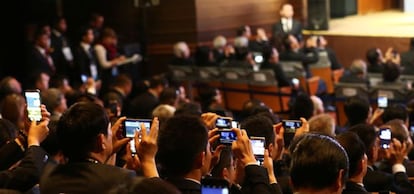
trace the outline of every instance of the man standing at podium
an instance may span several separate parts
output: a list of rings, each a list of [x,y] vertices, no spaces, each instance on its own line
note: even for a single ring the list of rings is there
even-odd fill
[[[279,21],[275,24],[274,24],[272,29],[273,31],[273,38],[283,37],[283,35],[287,34],[291,34],[295,36],[299,41],[302,41],[302,26],[301,22],[293,18],[294,13],[293,6],[290,4],[284,4],[281,9],[280,11],[280,15],[281,17]]]

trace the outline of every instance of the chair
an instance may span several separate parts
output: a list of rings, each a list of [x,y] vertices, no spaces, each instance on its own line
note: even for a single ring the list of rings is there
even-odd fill
[[[306,82],[306,86],[308,95],[312,96],[313,95],[317,95],[317,93],[319,85],[320,77],[318,76],[314,76],[312,77],[307,79]]]
[[[370,97],[372,99],[377,99],[379,95],[380,96],[385,96],[389,99],[388,100],[401,102],[405,102],[407,99],[407,97],[408,93],[404,90],[404,86],[400,85],[385,85],[381,84],[383,85],[379,85],[372,87]]]
[[[319,54],[319,59],[317,63],[312,64],[311,63],[309,67],[311,72],[313,76],[319,76],[325,83],[327,87],[327,90],[328,94],[333,94],[334,92],[334,85],[333,74],[331,68],[331,64],[329,60],[328,55],[326,51],[320,51]]]
[[[220,73],[219,75],[221,79],[222,82],[233,83],[248,83],[248,81],[247,76],[250,71],[245,68],[229,67],[224,67],[220,69]]]
[[[220,77],[220,69],[217,67],[199,67],[194,69],[196,77],[196,80],[200,82],[206,82],[217,81]]]
[[[347,120],[344,109],[344,102],[347,98],[358,95],[359,96],[363,96],[367,98],[369,97],[369,92],[368,88],[366,84],[346,83],[338,82],[335,86],[335,104],[336,108],[337,122],[338,126],[343,126],[346,124]]]
[[[370,83],[370,86],[374,86],[373,87],[377,86],[380,81],[381,83],[383,79],[382,78],[382,74],[380,73],[368,73],[367,76]]]
[[[170,65],[168,66],[172,76],[172,79],[176,81],[190,81],[194,80],[195,76],[194,77],[194,72],[193,67],[189,66],[184,66]]]
[[[334,85],[338,83],[344,72],[344,70],[342,67],[341,69],[337,69],[332,71],[332,74]]]
[[[262,70],[256,71],[252,71],[247,75],[248,83],[251,85],[256,85],[270,86],[274,85],[277,86],[277,80],[276,80],[274,75],[274,71],[270,69],[264,69]]]
[[[281,66],[285,74],[288,78],[293,78],[306,77],[306,72],[301,62],[295,61],[280,61]]]

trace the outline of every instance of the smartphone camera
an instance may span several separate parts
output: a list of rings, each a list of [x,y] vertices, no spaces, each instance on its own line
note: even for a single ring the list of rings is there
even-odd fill
[[[38,90],[26,90],[24,94],[25,94],[25,100],[26,98],[28,116],[31,121],[40,121],[42,117],[41,112],[41,107],[40,109],[41,103],[40,91]]]
[[[237,136],[236,136],[235,132],[230,129],[221,129],[223,130],[219,130],[219,142],[220,144],[231,145],[233,141],[235,141]]]
[[[133,119],[129,118],[125,120],[123,124],[124,128],[123,133],[124,137],[131,138],[132,138],[130,142],[131,151],[133,155],[136,154],[135,145],[135,140],[133,139],[135,135],[136,132],[140,134],[141,132],[141,123],[144,123],[146,129],[147,135],[150,131],[151,124],[151,120],[147,119]],[[139,135],[139,140],[141,140],[141,135]]]
[[[217,117],[216,124],[215,122],[217,128],[220,129],[231,129],[232,127],[232,119],[230,118],[223,117],[219,117],[218,119]]]
[[[299,120],[283,120],[282,123],[283,127],[285,131],[284,132],[284,138],[285,146],[289,146],[291,141],[292,141],[296,132],[296,130],[302,126],[302,122]]]
[[[390,148],[391,138],[391,132],[389,128],[382,128],[381,130],[380,128],[379,134],[380,144],[381,148],[386,149]]]
[[[250,137],[250,141],[252,146],[253,153],[255,157],[258,162],[259,165],[262,165],[264,160],[265,144],[265,138],[263,137],[252,137],[254,136]]]
[[[378,100],[377,101],[378,107],[383,109],[387,107],[388,105],[388,98],[385,96],[378,96]]]

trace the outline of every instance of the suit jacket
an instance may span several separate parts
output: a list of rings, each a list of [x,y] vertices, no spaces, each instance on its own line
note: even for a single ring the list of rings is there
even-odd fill
[[[351,181],[347,181],[346,184],[345,188],[342,193],[343,194],[370,194],[370,193],[366,191],[366,189],[362,186],[356,183]]]
[[[18,190],[24,192],[28,190],[34,186],[39,183],[40,176],[46,164],[48,157],[46,152],[39,146],[32,146],[28,148],[28,149],[24,157],[21,162],[17,167],[12,170],[7,170],[0,172],[0,188],[7,189]]]
[[[414,188],[413,186],[408,179],[408,177],[406,173],[400,172],[393,174],[388,173],[381,171],[368,168],[367,173],[364,178],[363,182],[365,187],[368,192],[372,192],[391,191],[397,193],[397,194],[414,193]]]
[[[182,178],[168,178],[165,180],[172,184],[181,191],[182,194],[201,194],[201,184],[198,183],[193,181]]]
[[[293,34],[300,42],[303,38],[302,37],[302,27],[303,29],[301,22],[295,19],[293,19],[292,22],[292,29],[289,31],[284,31],[283,26],[281,20],[280,20],[275,24],[272,27],[273,36],[276,37],[280,37],[286,34]]]
[[[15,141],[10,141],[10,142],[4,145],[0,148],[0,171],[5,170],[6,170],[9,168],[18,161],[24,157],[24,152],[20,147]]]
[[[82,83],[81,76],[81,75],[85,75],[89,77],[93,76],[92,75],[91,68],[90,70],[91,64],[95,64],[97,69],[98,76],[97,79],[100,79],[100,68],[98,63],[96,57],[93,46],[91,46],[91,55],[88,54],[80,44],[72,50],[75,52],[73,53],[74,57],[74,61],[76,72],[75,76],[73,81],[77,84],[78,84]]]
[[[50,66],[49,63],[49,62],[45,55],[44,55],[34,46],[33,45],[29,51],[27,60],[27,70],[26,68],[27,74],[25,75],[35,75],[40,72],[43,72],[51,76],[55,74],[55,69]]]
[[[65,75],[69,77],[71,72],[73,71],[72,62],[73,61],[69,61],[66,59],[62,49],[67,46],[70,50],[70,45],[66,37],[62,34],[58,35],[54,33],[51,33],[51,47],[53,51],[51,55],[56,65],[56,73],[60,75]]]
[[[40,184],[40,189],[41,193],[80,193],[78,194],[86,193],[106,193],[115,186],[125,183],[135,177],[135,172],[109,165],[89,162],[77,162],[75,163],[70,163],[62,165],[57,165],[49,163],[42,176]]]

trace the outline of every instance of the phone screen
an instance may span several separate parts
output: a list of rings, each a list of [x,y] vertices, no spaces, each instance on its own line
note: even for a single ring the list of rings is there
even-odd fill
[[[219,117],[218,119],[217,117],[216,123],[216,127],[220,129],[231,129],[232,127],[232,119],[230,118]]]
[[[230,123],[232,124],[232,128],[239,128],[239,122],[238,121],[234,121],[234,120]]]
[[[293,139],[297,129],[301,127],[302,124],[300,120],[283,120],[282,122],[284,130],[284,141],[286,146],[289,146],[291,141]]]
[[[236,140],[236,136],[235,132],[234,132],[231,130],[220,130],[219,133],[219,142],[222,144],[232,144],[232,142]]]
[[[265,144],[265,138],[263,137],[251,137],[250,139],[252,147],[253,153],[257,160],[261,162],[264,160]]]
[[[377,103],[379,108],[386,108],[388,105],[388,98],[385,96],[378,96],[378,98]]]
[[[380,128],[379,134],[380,144],[381,148],[386,149],[388,149],[390,147],[391,139],[391,132],[389,128],[382,128],[381,130]]]
[[[28,116],[31,121],[40,121],[41,119],[42,118],[40,104],[41,106],[40,92],[37,90],[33,91],[25,91],[25,95],[27,106]]]
[[[201,194],[229,194],[229,184],[226,180],[217,178],[205,178],[201,180]]]
[[[143,119],[126,119],[124,122],[124,137],[134,138],[135,132],[141,133],[141,123],[144,123],[146,129],[147,135],[150,131],[151,124],[151,120]],[[132,154],[135,154],[136,152],[135,145],[135,141],[133,138],[130,142],[130,146]]]

